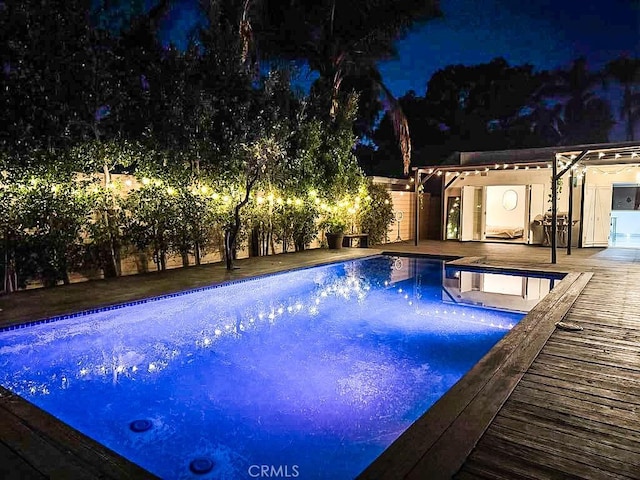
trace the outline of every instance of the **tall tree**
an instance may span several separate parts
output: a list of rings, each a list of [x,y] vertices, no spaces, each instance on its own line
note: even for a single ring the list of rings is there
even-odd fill
[[[567,144],[596,143],[603,143],[608,141],[609,132],[614,122],[613,121],[609,104],[594,92],[602,85],[604,75],[600,72],[590,72],[585,58],[579,58],[573,62],[569,70],[557,70],[542,91],[543,96],[558,99],[563,105],[563,115],[564,129],[562,143]]]
[[[73,140],[70,127],[74,121],[74,109],[70,102],[71,96],[82,89],[83,85],[78,85],[78,67],[82,67],[82,62],[76,62],[77,55],[87,43],[89,26],[85,17],[90,5],[90,0],[53,0],[49,2],[27,0],[23,2],[5,2],[0,10],[0,62],[3,67],[3,73],[0,77],[0,101],[3,107],[0,112],[0,123],[4,126],[0,132],[0,146],[25,160],[25,152],[34,149],[52,149],[68,146]]]
[[[254,39],[256,48],[267,58],[306,60],[312,70],[317,71],[320,76],[314,88],[326,102],[326,110],[332,120],[336,117],[341,95],[349,94],[344,87],[353,76],[361,83],[365,78],[385,100],[384,104],[391,116],[395,132],[399,142],[405,171],[407,171],[411,160],[411,144],[408,124],[399,104],[390,91],[384,84],[377,66],[378,61],[392,58],[397,55],[395,42],[408,32],[409,28],[416,23],[426,21],[440,14],[437,0],[404,0],[400,1],[384,0],[373,2],[362,0],[339,2],[335,0],[293,0],[284,8],[274,0],[244,0],[240,32],[243,37],[246,53],[249,40]]]
[[[626,140],[633,141],[635,126],[640,120],[640,59],[622,56],[606,64],[606,71],[607,74],[621,85],[623,89],[623,96],[620,108],[620,118],[626,121]]]
[[[511,66],[503,58],[497,58],[488,63],[471,66],[451,65],[436,72],[429,80],[425,96],[421,97],[410,91],[399,100],[407,116],[413,136],[415,157],[427,162],[446,157],[451,152],[457,150],[486,150],[540,145],[536,135],[531,133],[532,127],[529,112],[534,93],[541,83],[541,76],[534,72],[532,65]],[[378,148],[373,157],[384,170],[378,172],[397,175],[397,171],[391,170],[386,158],[398,158],[399,153],[392,141],[391,117],[384,116],[372,137]]]

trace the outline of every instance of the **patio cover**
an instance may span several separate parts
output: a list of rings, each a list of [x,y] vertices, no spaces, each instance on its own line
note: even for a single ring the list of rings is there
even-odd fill
[[[416,201],[415,216],[415,246],[419,244],[419,195],[420,187],[434,176],[440,176],[451,171],[455,177],[448,183],[442,182],[442,193],[460,175],[478,174],[492,170],[528,168],[549,168],[552,182],[552,208],[551,263],[557,263],[557,247],[556,243],[557,225],[557,183],[568,171],[570,175],[569,225],[572,221],[573,178],[575,170],[581,165],[587,166],[627,164],[640,164],[640,141],[562,146],[526,149],[477,152],[454,152],[443,163],[412,168],[414,176],[414,188]],[[571,255],[571,228],[568,237],[567,254]]]

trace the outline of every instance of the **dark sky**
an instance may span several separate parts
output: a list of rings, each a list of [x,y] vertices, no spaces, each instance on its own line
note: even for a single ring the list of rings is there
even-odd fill
[[[433,72],[447,65],[457,63],[471,65],[488,61],[502,55],[512,64],[530,63],[542,70],[567,65],[580,54],[587,57],[591,66],[597,68],[621,53],[640,56],[640,1],[633,0],[440,0],[444,16],[420,27],[399,42],[400,59],[380,64],[384,79],[396,95],[400,96],[411,89],[422,95],[428,80]],[[197,0],[182,0],[171,10],[162,39],[183,43],[185,34],[198,20]]]
[[[471,65],[486,62],[500,55],[512,64],[530,63],[540,69],[551,69],[567,65],[580,55],[586,56],[592,68],[597,68],[623,52],[640,57],[640,6],[632,0],[457,0],[442,0],[441,5],[445,17],[427,23],[399,43],[400,59],[380,64],[385,80],[397,96],[411,89],[423,95],[428,79],[436,70],[450,64],[457,63]]]
[[[416,29],[399,43],[399,59],[381,63],[380,67],[385,82],[397,97],[412,89],[423,96],[429,78],[437,70],[451,64],[472,65],[489,61],[501,55],[511,64],[531,63],[538,69],[551,69],[568,66],[572,60],[584,55],[593,69],[601,68],[606,62],[622,54],[640,57],[640,0],[440,0],[444,16]],[[184,42],[184,35],[198,20],[197,0],[182,0],[170,13],[163,36],[164,41]],[[614,104],[617,93],[613,90],[604,93]],[[617,127],[612,134],[612,140],[620,134]],[[312,76],[302,83],[311,84]]]

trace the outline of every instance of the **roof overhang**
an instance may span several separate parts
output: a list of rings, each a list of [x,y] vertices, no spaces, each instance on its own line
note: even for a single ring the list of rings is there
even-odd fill
[[[626,164],[640,163],[640,142],[619,142],[613,143],[564,146],[479,152],[459,152],[451,156],[445,164],[432,165],[413,167],[413,171],[422,174],[430,174],[449,171],[457,171],[478,172],[505,169],[512,169],[551,168],[554,158],[562,163],[569,163],[581,156],[579,163],[586,166]],[[458,154],[458,162],[454,163],[454,156]]]

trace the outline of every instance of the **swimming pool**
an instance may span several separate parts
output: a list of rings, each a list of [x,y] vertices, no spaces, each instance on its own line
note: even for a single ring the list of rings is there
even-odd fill
[[[159,299],[153,301],[0,332],[0,384],[162,478],[351,478],[357,475],[455,383],[553,286],[553,278],[523,277],[445,267],[442,261],[419,258],[377,256],[372,258],[300,270]]]

